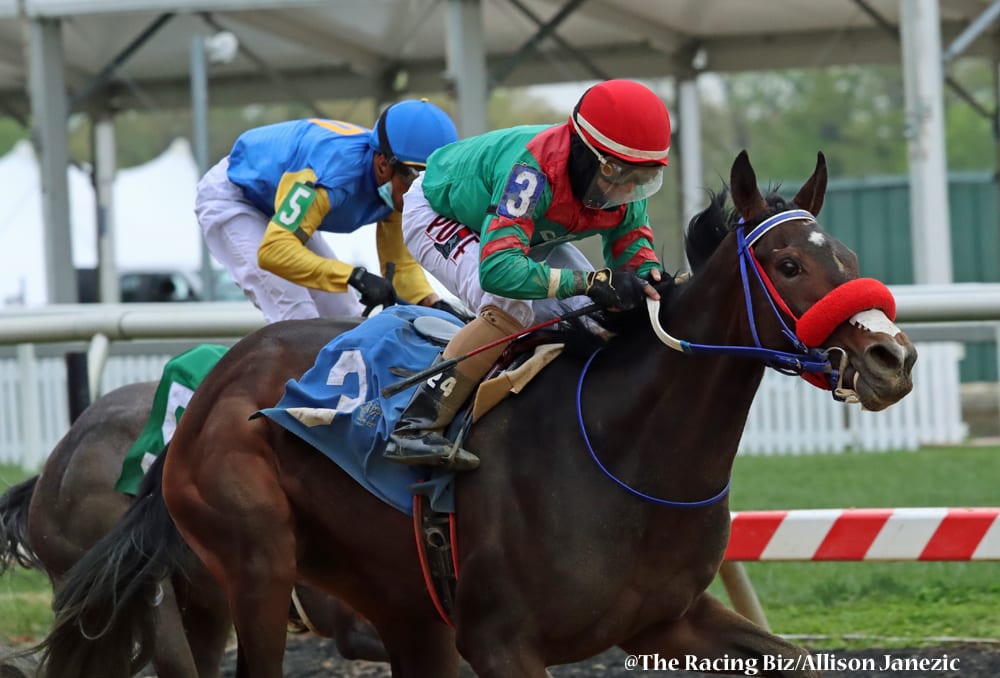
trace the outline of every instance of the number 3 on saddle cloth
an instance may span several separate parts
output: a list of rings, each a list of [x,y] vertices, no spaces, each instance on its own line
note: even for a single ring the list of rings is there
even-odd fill
[[[381,389],[429,366],[442,349],[442,343],[432,341],[418,331],[413,321],[430,315],[460,328],[461,324],[453,315],[427,307],[400,305],[389,308],[329,342],[319,353],[313,366],[300,379],[287,381],[283,398],[275,406],[258,412],[316,448],[382,501],[411,516],[422,539],[421,565],[435,604],[446,622],[453,585],[457,577],[450,519],[454,512],[453,473],[444,469],[406,466],[387,460],[382,455],[394,426],[411,398],[414,387],[384,399]],[[452,440],[468,417],[458,415],[448,433]],[[541,362],[549,362],[556,355],[548,353]]]

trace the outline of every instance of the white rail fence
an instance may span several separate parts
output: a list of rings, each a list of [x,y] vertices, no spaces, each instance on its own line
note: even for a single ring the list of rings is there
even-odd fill
[[[857,405],[846,405],[834,402],[828,392],[819,390],[800,379],[786,377],[770,371],[766,374],[751,410],[741,443],[741,452],[747,454],[807,454],[824,452],[865,451],[884,451],[894,449],[915,449],[922,445],[961,443],[967,435],[967,428],[962,419],[958,371],[963,349],[961,344],[953,342],[917,343],[919,357],[914,370],[914,392],[883,412],[865,412]]]
[[[835,403],[828,392],[822,391],[801,380],[768,371],[750,413],[740,448],[744,454],[801,454],[900,449],[915,449],[921,445],[959,443],[967,436],[960,409],[958,366],[962,345],[950,342],[918,343],[919,359],[914,372],[915,392],[881,413],[862,412],[859,406]],[[23,358],[0,359],[0,463],[37,468],[69,427],[67,378],[64,360],[59,356],[34,358],[30,369],[37,384],[37,403],[25,402],[22,387]],[[158,380],[169,353],[110,356],[103,371],[102,394],[128,383]],[[25,407],[37,407],[39,430],[28,436],[24,430]]]
[[[1000,283],[963,283],[948,285],[907,285],[891,287],[897,302],[897,320],[904,323],[952,323],[952,328],[917,345],[920,355],[914,371],[915,392],[884,412],[870,413],[832,401],[828,394],[800,380],[768,372],[752,409],[740,448],[746,454],[793,454],[855,450],[912,449],[925,444],[951,444],[963,441],[967,433],[961,417],[958,366],[963,351],[959,340],[974,340],[967,329],[954,327],[975,322],[989,327],[971,327],[993,341],[1000,333]],[[246,304],[216,303],[67,305],[0,313],[0,345],[17,346],[18,359],[0,358],[0,463],[13,463],[36,469],[69,426],[65,361],[59,357],[33,359],[32,343],[90,342],[91,369],[101,365],[109,342],[147,340],[205,338],[209,340],[230,339],[245,335],[264,324],[259,313]],[[110,356],[106,367],[89,375],[92,387],[100,382],[100,393],[133,381],[156,380],[171,352],[146,355]]]

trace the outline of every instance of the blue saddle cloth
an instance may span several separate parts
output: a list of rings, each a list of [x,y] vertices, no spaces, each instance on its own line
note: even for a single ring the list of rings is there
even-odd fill
[[[381,395],[381,389],[403,378],[390,373],[390,367],[408,374],[428,367],[441,350],[414,330],[413,320],[422,315],[434,315],[461,327],[461,322],[448,313],[420,306],[405,305],[391,307],[332,340],[318,354],[314,366],[299,379],[287,381],[284,395],[276,406],[259,412],[322,452],[377,497],[408,515],[412,515],[413,485],[420,483],[418,492],[430,494],[432,509],[451,513],[454,509],[452,487],[453,473],[442,470],[407,466],[386,460],[382,455],[391,432],[412,395],[416,385],[387,399]]]

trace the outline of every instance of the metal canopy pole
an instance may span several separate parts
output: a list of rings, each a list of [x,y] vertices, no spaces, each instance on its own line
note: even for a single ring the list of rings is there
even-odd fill
[[[447,70],[455,85],[458,108],[458,127],[462,136],[471,136],[487,131],[486,105],[488,96],[486,84],[487,80],[486,59],[482,27],[482,0],[449,0],[446,33]]]
[[[554,34],[555,29],[586,0],[569,0],[566,4],[535,33],[526,43],[516,50],[512,57],[511,57],[494,69],[494,72],[490,74],[493,82],[500,83],[529,55],[536,50],[543,40]]]
[[[958,56],[981,35],[1000,14],[1000,0],[995,0],[992,5],[985,10],[953,40],[943,55],[943,62],[950,61]]]
[[[173,17],[173,13],[166,13],[161,15],[138,35],[106,65],[100,71],[87,85],[73,97],[72,108],[76,110],[83,106],[86,102],[112,79],[118,68],[130,58]]]
[[[40,174],[43,204],[47,297],[48,303],[77,303],[77,284],[72,253],[67,170],[69,165],[67,124],[68,106],[64,74],[64,59],[60,19],[34,18],[28,22],[29,54],[29,93],[31,102],[34,136],[40,148]]]
[[[208,171],[208,103],[207,60],[204,37],[196,34],[192,39],[190,50],[190,69],[191,105],[193,124],[193,148],[199,179]],[[215,288],[211,257],[205,238],[201,237],[201,271],[203,299],[210,301],[215,300]]]
[[[948,283],[953,281],[946,167],[940,25],[938,0],[900,0],[901,34],[906,112],[906,128],[910,181],[910,214],[914,263],[914,282],[919,283]]]
[[[548,36],[565,51],[579,62],[597,80],[607,80],[613,78],[591,60],[582,50],[578,49],[551,30]],[[513,5],[532,21],[541,31],[546,29],[546,23],[520,0],[508,0]]]
[[[678,114],[674,129],[679,139],[680,157],[681,207],[682,212],[681,228],[677,230],[676,236],[671,243],[671,249],[676,252],[679,263],[684,263],[683,233],[686,225],[694,215],[704,207],[705,194],[702,179],[703,172],[700,115],[700,101],[697,82],[697,73],[693,71],[681,80],[678,87]]]
[[[92,153],[94,160],[93,180],[97,206],[98,297],[99,302],[114,303],[119,301],[120,294],[118,276],[118,269],[115,251],[115,227],[113,207],[113,186],[116,170],[116,149],[114,119],[114,114],[109,111],[93,116],[93,149]]]
[[[692,73],[679,82],[678,93],[678,115],[675,123],[680,147],[680,167],[682,187],[683,223],[685,224],[703,207],[704,195],[702,180],[702,151],[701,147],[700,102],[696,73]]]

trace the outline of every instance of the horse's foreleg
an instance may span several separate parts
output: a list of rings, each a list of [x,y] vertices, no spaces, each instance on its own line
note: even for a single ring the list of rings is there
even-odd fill
[[[672,659],[678,662],[676,668],[712,673],[747,675],[749,669],[762,676],[819,676],[817,672],[806,668],[808,651],[764,630],[730,609],[708,593],[703,593],[700,597],[681,619],[654,625],[642,631],[620,646],[627,652],[638,657],[638,668],[656,669]]]
[[[208,479],[202,478],[198,493],[182,487],[168,504],[187,543],[206,566],[225,593],[239,645],[237,678],[281,678],[289,603],[296,574],[296,545],[291,523],[290,506],[267,460],[247,453],[229,462],[241,471],[238,479],[217,473]]]
[[[227,579],[223,584],[236,630],[240,658],[245,660],[245,672],[237,671],[237,678],[281,678],[287,631],[288,609],[296,574],[294,538],[287,525],[274,524],[274,528],[263,531],[264,539],[255,539],[249,536],[241,540],[233,555],[239,558],[231,561],[226,569]]]
[[[435,678],[458,678],[460,657],[455,647],[454,634],[451,629],[442,623],[427,623],[426,619],[395,618],[391,620],[380,620],[376,625],[387,650],[393,678],[423,678],[431,676]]]
[[[220,673],[223,656],[232,625],[227,602],[222,591],[204,568],[187,567],[187,572],[192,574],[192,580],[184,583],[189,585],[178,594],[184,602],[182,606],[184,627],[194,660],[199,678],[217,678]]]
[[[372,624],[347,604],[328,594],[323,593],[304,585],[297,585],[295,591],[298,603],[299,613],[308,628],[319,635],[333,638],[340,654],[344,659],[388,662],[388,656],[382,640]]]
[[[196,675],[195,663],[185,632],[175,591],[170,581],[164,581],[159,584],[155,633],[156,638],[152,660],[158,678],[189,678]]]

